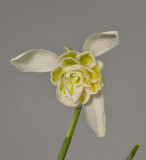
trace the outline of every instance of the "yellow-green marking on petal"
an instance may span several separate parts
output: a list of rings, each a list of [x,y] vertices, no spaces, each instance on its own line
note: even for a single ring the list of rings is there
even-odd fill
[[[75,85],[80,85],[81,83],[81,78],[79,76],[78,79],[75,81],[74,82]]]
[[[88,68],[88,72],[92,83],[96,82],[100,77],[100,75],[95,73],[93,70]]]
[[[81,53],[78,57],[79,60],[82,65],[86,65],[87,66],[92,67],[96,64],[95,61],[94,57],[90,54],[92,53]]]
[[[92,83],[90,88],[87,88],[87,90],[90,94],[94,94],[98,93],[98,92],[101,88],[101,86],[99,82],[98,81],[94,83]]]
[[[78,64],[78,63],[74,58],[70,57],[63,59],[62,64],[64,67],[72,65]]]
[[[60,56],[60,60],[65,59],[63,58],[73,57],[71,58],[76,58],[77,53],[73,51],[68,51],[70,52],[65,53]]]
[[[67,90],[72,97],[73,93],[73,85],[72,80],[68,79],[69,80],[66,80],[65,86]]]
[[[70,79],[73,81],[77,81],[78,79],[78,77],[74,74],[73,73],[70,75]]]
[[[87,93],[85,89],[83,89],[83,91],[80,97],[80,102],[81,100],[82,104],[84,104],[89,100],[90,96],[91,95]]]
[[[83,86],[88,87],[90,86],[90,84],[86,77],[84,77],[83,82]]]
[[[96,65],[91,69],[97,74],[100,74],[100,70],[101,70],[100,66]]]
[[[51,81],[55,84],[57,84],[59,82],[61,73],[63,69],[61,67],[57,67],[51,74]]]
[[[64,87],[64,83],[65,82],[61,81],[60,86],[60,92],[65,95],[66,95],[65,88]]]

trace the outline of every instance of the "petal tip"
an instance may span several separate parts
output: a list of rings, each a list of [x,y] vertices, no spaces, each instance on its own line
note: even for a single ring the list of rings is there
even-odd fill
[[[119,35],[118,31],[106,31],[108,32],[96,33],[88,37],[85,42],[83,46],[83,51],[88,51],[92,52],[94,56],[99,56],[110,50],[115,47],[119,44]]]
[[[97,132],[99,133],[96,133],[98,137],[102,138],[105,137],[106,133],[106,131],[102,129],[99,131]]]
[[[12,58],[10,61],[11,64],[20,71],[24,72],[23,68],[18,64],[17,63],[17,56],[16,58]]]
[[[16,57],[12,59],[11,60],[11,64],[15,66],[18,69],[23,72],[49,72],[53,70],[56,66],[58,63],[58,56],[54,53],[48,50],[38,49],[32,49],[27,51],[23,53],[22,53]]]
[[[13,63],[14,59],[12,59],[11,58],[10,62],[13,66]]]
[[[13,58],[10,60],[10,62],[13,66],[14,65],[16,58],[17,57]]]

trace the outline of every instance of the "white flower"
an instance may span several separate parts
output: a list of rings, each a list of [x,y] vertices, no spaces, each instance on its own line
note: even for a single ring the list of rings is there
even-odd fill
[[[15,67],[21,71],[26,72],[48,72],[52,71],[51,74],[51,82],[57,86],[56,93],[59,100],[65,105],[71,107],[79,107],[83,104],[89,125],[95,132],[99,137],[104,137],[106,130],[106,118],[104,106],[104,101],[103,96],[99,90],[103,87],[104,84],[101,71],[103,67],[103,63],[99,60],[95,60],[95,57],[101,55],[119,44],[119,37],[117,31],[110,31],[108,32],[98,33],[94,34],[87,38],[83,46],[83,52],[81,53],[72,50],[68,50],[68,51],[60,56],[60,57],[51,51],[39,49],[33,49],[21,54],[15,58],[12,59],[11,62]]]
[[[65,53],[59,57],[59,63],[57,67],[51,72],[51,80],[53,84],[57,86],[57,88],[56,93],[59,100],[65,105],[70,107],[74,107],[81,106],[81,104],[83,104],[87,103],[90,97],[90,94],[97,94],[103,85],[103,82],[101,70],[103,67],[103,63],[100,61],[96,61],[93,55],[89,52],[77,53],[79,52],[73,51],[67,51],[69,52]]]

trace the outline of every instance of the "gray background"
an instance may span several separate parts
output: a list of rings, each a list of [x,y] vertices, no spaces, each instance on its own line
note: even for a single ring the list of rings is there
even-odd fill
[[[51,84],[49,73],[23,73],[15,69],[10,63],[10,59],[27,50],[34,48],[51,50],[59,55],[63,53],[62,46],[67,45],[75,50],[80,51],[85,40],[88,36],[94,33],[112,30],[118,30],[120,35],[120,45],[107,53],[98,58],[104,62],[104,68],[103,73],[106,84],[103,90],[107,115],[107,135],[103,138],[98,138],[88,126],[85,115],[84,110],[82,110],[80,118],[70,147],[66,159],[70,160],[124,160],[132,148],[136,143],[140,143],[141,147],[136,155],[135,160],[144,160],[146,157],[146,70],[146,9],[146,0],[57,0],[1,0],[0,3],[0,160],[54,160],[56,159],[73,113],[74,109],[65,107],[58,101],[55,92],[55,87]]]

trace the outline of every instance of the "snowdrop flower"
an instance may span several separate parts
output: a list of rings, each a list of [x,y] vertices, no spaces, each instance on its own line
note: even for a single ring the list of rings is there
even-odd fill
[[[72,50],[68,48],[68,51],[60,56],[59,56],[52,52],[48,50],[37,49],[33,49],[21,54],[15,58],[12,59],[11,62],[15,67],[21,71],[26,72],[51,72],[51,81],[56,87],[56,93],[58,98],[61,103],[69,107],[81,107],[83,104],[85,111],[86,115],[89,125],[95,132],[99,137],[104,137],[106,130],[106,118],[104,106],[104,100],[103,96],[100,91],[104,84],[102,74],[103,63],[100,61],[95,59],[95,57],[99,56],[111,49],[119,44],[119,39],[117,31],[108,31],[110,32],[96,33],[87,38],[83,46],[83,51],[82,53]]]

